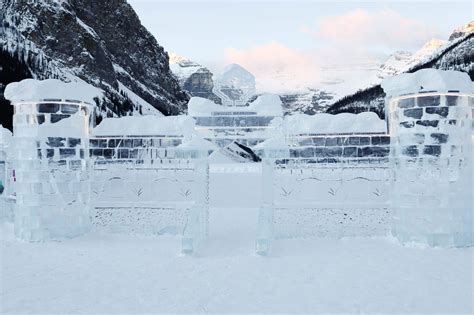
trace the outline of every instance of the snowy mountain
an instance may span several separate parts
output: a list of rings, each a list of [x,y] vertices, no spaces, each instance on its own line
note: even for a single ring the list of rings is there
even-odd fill
[[[327,108],[331,105],[334,98],[334,94],[321,90],[317,89],[308,89],[308,92],[304,92],[281,94],[280,95],[283,105],[284,115],[291,115],[299,113],[304,114],[312,115],[325,112]]]
[[[207,68],[195,62],[174,53],[169,53],[170,61],[170,68],[172,72],[177,78],[181,87],[192,96],[206,98],[220,104],[221,102],[220,98],[213,93],[214,84],[213,79],[213,73]]]
[[[377,75],[382,79],[388,76],[392,76],[407,71],[412,67],[434,54],[437,50],[446,45],[447,41],[439,39],[432,39],[425,44],[422,48],[414,53],[406,52],[402,51],[398,51],[391,55],[387,60],[380,68],[380,73]]]
[[[472,80],[474,80],[474,50],[471,48],[474,47],[474,29],[469,27],[465,27],[455,30],[448,41],[443,46],[436,48],[439,41],[426,45],[426,49],[419,53],[413,54],[422,59],[404,72],[412,73],[421,69],[430,68],[445,70],[455,70],[468,73]],[[375,85],[362,89],[353,94],[347,96],[340,99],[328,108],[327,112],[334,114],[345,112],[357,113],[367,111],[375,111],[380,117],[384,118],[384,99],[385,95],[379,83]],[[431,50],[432,54],[426,57],[422,57],[426,52]],[[474,25],[471,21],[468,25]]]
[[[469,23],[458,28],[456,28],[450,36],[449,39],[449,41],[451,41],[464,36],[467,34],[472,33],[474,32],[474,21],[470,21]]]
[[[138,17],[126,0],[106,1],[80,0],[20,1],[5,0],[0,2],[0,68],[1,92],[6,84],[30,77],[39,79],[56,78],[65,81],[74,81],[85,82],[99,88],[104,91],[102,99],[97,100],[97,109],[99,116],[120,116],[145,113],[170,115],[184,113],[189,96],[181,88],[169,68],[168,55],[151,34],[142,26]],[[6,75],[3,69],[10,67],[14,59],[15,64],[24,68],[15,70],[24,75]]]

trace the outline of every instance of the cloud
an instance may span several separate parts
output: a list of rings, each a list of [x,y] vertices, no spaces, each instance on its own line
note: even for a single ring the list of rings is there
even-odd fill
[[[309,86],[318,80],[319,74],[319,61],[317,55],[297,50],[284,45],[278,42],[274,41],[269,43],[244,49],[229,48],[225,49],[225,59],[227,63],[236,63],[241,65],[247,69],[257,77],[257,89],[268,91],[277,91],[297,89],[303,89]]]
[[[319,22],[316,30],[306,27],[302,27],[301,31],[310,34],[318,39],[325,39],[339,44],[350,45],[371,45],[397,49],[411,47],[417,47],[437,35],[436,29],[429,27],[420,21],[404,17],[398,13],[392,10],[382,10],[371,12],[366,10],[358,9],[341,15],[326,17]]]

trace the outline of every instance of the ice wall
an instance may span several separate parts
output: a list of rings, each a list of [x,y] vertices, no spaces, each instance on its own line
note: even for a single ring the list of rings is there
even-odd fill
[[[11,170],[8,162],[7,155],[11,141],[12,134],[9,130],[5,129],[0,125],[0,221],[8,220],[9,221],[13,219],[12,204],[12,200],[10,196],[10,187],[11,175],[12,170]]]
[[[433,246],[467,246],[473,244],[473,203],[472,154],[472,114],[474,106],[473,97],[474,86],[467,74],[451,71],[424,70],[413,74],[403,75],[386,80],[382,85],[387,95],[387,110],[392,141],[391,148],[391,168],[394,174],[391,190],[391,208],[394,214],[392,232],[402,243],[413,242],[425,243]]]
[[[16,194],[15,215],[15,233],[18,238],[28,241],[41,241],[68,238],[83,234],[90,229],[89,207],[90,191],[88,138],[90,106],[85,103],[66,101],[41,101],[37,102],[15,102],[14,127],[13,144],[10,159],[16,178],[13,188]]]

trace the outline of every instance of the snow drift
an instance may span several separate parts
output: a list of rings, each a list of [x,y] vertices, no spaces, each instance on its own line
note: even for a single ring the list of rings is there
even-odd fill
[[[26,79],[19,82],[10,83],[6,88],[4,94],[6,99],[8,99],[13,103],[23,101],[36,101],[46,99],[62,99],[82,101],[91,104],[95,103],[94,98],[97,97],[101,98],[103,95],[103,91],[88,84],[83,82],[72,82],[68,83],[55,79],[40,80],[30,79]]]

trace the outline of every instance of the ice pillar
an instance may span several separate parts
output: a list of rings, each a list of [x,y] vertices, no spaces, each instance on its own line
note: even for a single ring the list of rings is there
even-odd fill
[[[195,152],[185,150],[178,155],[194,157],[195,158],[191,160],[194,165],[194,178],[193,189],[194,203],[190,209],[185,228],[183,232],[182,247],[182,253],[189,254],[195,252],[200,243],[208,236],[209,226],[209,166],[207,158],[208,152],[204,150],[197,150],[196,148]]]
[[[27,241],[41,241],[61,239],[81,235],[90,229],[89,206],[90,202],[89,155],[88,142],[90,106],[83,103],[57,101],[15,103],[13,148],[11,159],[16,178],[14,189],[16,196],[16,203],[14,213],[15,233],[18,238]]]
[[[432,246],[468,246],[473,244],[473,169],[472,165],[473,145],[472,123],[473,105],[473,96],[457,91],[410,93],[402,96],[388,97],[387,108],[391,137],[391,166],[394,173],[392,184],[391,206],[395,217],[392,229],[392,234],[403,243],[412,242],[426,243]]]

